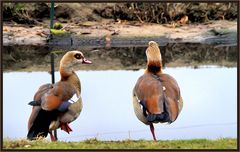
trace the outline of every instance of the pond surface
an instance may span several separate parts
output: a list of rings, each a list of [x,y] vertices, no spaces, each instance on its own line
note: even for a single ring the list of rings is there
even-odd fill
[[[203,67],[196,69],[186,67],[176,68],[166,68],[164,72],[170,74],[178,81],[184,101],[183,109],[177,120],[170,125],[160,124],[155,124],[157,139],[161,140],[172,139],[180,139],[203,138],[214,139],[226,137],[230,137],[237,138],[237,67],[230,68],[213,66],[211,67]],[[96,138],[100,140],[113,140],[136,139],[152,139],[149,127],[140,122],[136,117],[133,110],[131,93],[138,77],[142,75],[145,70],[141,69],[137,71],[116,70],[96,71],[77,71],[82,87],[83,109],[79,118],[70,125],[74,131],[68,134],[58,129],[58,134],[59,140],[68,141],[77,141],[92,138]],[[26,138],[27,130],[27,122],[32,108],[27,103],[32,100],[34,94],[40,85],[51,82],[51,75],[47,72],[5,72],[3,75],[3,138]],[[59,80],[60,76],[56,71],[56,80]]]
[[[44,46],[7,46],[3,47],[3,70],[6,71],[40,71],[38,70],[46,71],[46,69],[50,69],[50,53],[51,51],[55,52],[55,65],[58,69],[59,62],[62,57],[66,51],[74,50],[78,50],[82,51],[86,58],[93,60],[93,64],[86,66],[82,67],[78,70],[106,70],[110,69],[115,70],[128,70],[141,69],[146,67],[146,56],[145,52],[147,48],[148,43],[145,43],[145,46],[123,46],[111,47],[87,46],[89,47],[83,45],[70,47],[66,46],[58,46],[54,47]],[[236,45],[212,45],[197,43],[169,43],[164,46],[160,45],[161,54],[163,59],[163,65],[167,67],[192,66],[196,67],[200,65],[220,65],[230,67],[237,67],[237,59],[238,53]]]

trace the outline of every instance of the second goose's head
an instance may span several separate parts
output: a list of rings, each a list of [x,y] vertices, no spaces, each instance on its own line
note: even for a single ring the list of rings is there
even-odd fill
[[[161,73],[162,69],[162,60],[160,50],[157,43],[153,41],[151,41],[148,43],[148,47],[146,51],[147,61],[147,72],[155,74]]]

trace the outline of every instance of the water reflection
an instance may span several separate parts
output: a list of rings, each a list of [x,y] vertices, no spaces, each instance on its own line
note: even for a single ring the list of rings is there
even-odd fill
[[[46,70],[50,61],[50,57],[49,53],[51,50],[59,53],[55,56],[56,66],[58,66],[59,61],[65,52],[71,50],[77,49],[82,51],[86,57],[94,61],[95,64],[86,67],[89,70],[104,70],[108,69],[119,70],[140,69],[146,67],[146,57],[145,53],[147,46],[147,42],[144,46],[127,46],[107,48],[94,46],[90,46],[86,47],[82,46],[58,46],[51,48],[48,46],[41,47],[35,46],[5,46],[3,49],[3,67],[4,71],[9,71],[13,70],[18,71],[31,71]],[[229,46],[217,45],[213,45],[194,43],[169,43],[164,46],[161,45],[160,47],[164,65],[173,67],[180,66],[197,66],[203,64],[210,64],[228,66],[237,66],[237,45]]]
[[[165,72],[175,77],[178,82],[181,89],[184,102],[184,106],[182,112],[176,121],[170,125],[156,125],[156,134],[158,139],[178,139],[207,138],[214,139],[222,137],[237,137],[237,68],[231,68],[217,67],[193,69],[184,67],[185,68],[166,68]],[[143,70],[135,71],[126,71],[122,70],[116,71],[109,70],[107,71],[76,71],[82,82],[82,95],[84,107],[80,116],[76,121],[71,124],[73,131],[70,135],[60,130],[58,132],[59,139],[66,141],[76,141],[96,137],[101,140],[143,139],[153,139],[148,127],[141,123],[135,116],[133,110],[131,97],[132,89],[137,79],[143,72]],[[26,104],[32,100],[33,95],[40,85],[51,81],[51,76],[46,72],[34,72],[30,73],[24,72],[12,72],[8,73],[3,73],[3,137],[16,138],[25,138],[27,133],[27,121],[32,108]],[[56,74],[56,80],[60,80],[58,71]]]

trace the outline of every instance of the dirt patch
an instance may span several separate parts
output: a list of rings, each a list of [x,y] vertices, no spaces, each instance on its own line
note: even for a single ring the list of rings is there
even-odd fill
[[[84,22],[78,25],[72,24],[63,24],[63,27],[65,27],[66,32],[70,33],[70,39],[72,38],[67,45],[71,45],[72,42],[78,45],[82,43],[80,42],[87,43],[90,41],[96,41],[97,44],[100,41],[104,41],[104,43],[113,44],[118,41],[126,44],[129,40],[133,41],[137,41],[141,42],[141,39],[149,38],[153,37],[161,39],[167,43],[180,42],[206,43],[211,42],[211,43],[234,44],[236,45],[237,41],[237,22],[233,21],[218,21],[210,22],[207,24],[191,24],[182,26],[175,28],[169,27],[165,25],[161,25],[152,23],[139,25],[135,22],[117,23],[113,22],[110,20],[104,20],[100,22]],[[47,45],[47,39],[50,32],[47,27],[37,26],[32,27],[28,26],[8,25],[3,25],[3,45],[7,46],[10,45]],[[55,39],[56,42],[63,44],[68,43],[61,36],[59,39]],[[211,37],[211,41],[207,40]],[[160,45],[164,45],[161,42]]]

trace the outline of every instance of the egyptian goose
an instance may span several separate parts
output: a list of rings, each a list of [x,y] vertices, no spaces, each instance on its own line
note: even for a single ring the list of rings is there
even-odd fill
[[[171,123],[176,120],[181,110],[182,110],[183,102],[182,98],[180,94],[180,89],[175,79],[171,76],[163,73],[162,68],[162,60],[159,47],[157,43],[153,41],[149,41],[148,47],[146,51],[147,61],[147,68],[144,73],[137,81],[135,86],[133,90],[133,103],[134,111],[138,119],[147,125],[150,125],[150,129],[154,140],[156,140],[153,123]]]
[[[28,121],[28,130],[27,139],[33,140],[41,136],[46,137],[49,133],[52,141],[56,140],[52,134],[52,130],[56,129],[60,127],[60,128],[68,133],[73,130],[67,125],[73,121],[79,116],[82,109],[81,88],[80,80],[77,75],[73,70],[73,66],[80,63],[85,64],[91,64],[91,61],[87,60],[84,56],[82,52],[78,51],[68,51],[62,58],[60,62],[60,70],[61,80],[54,84],[45,84],[41,86],[35,94],[32,102],[29,103],[29,105],[33,105],[32,110],[30,117]],[[77,98],[78,98],[76,102],[70,102],[70,99],[76,94]]]

